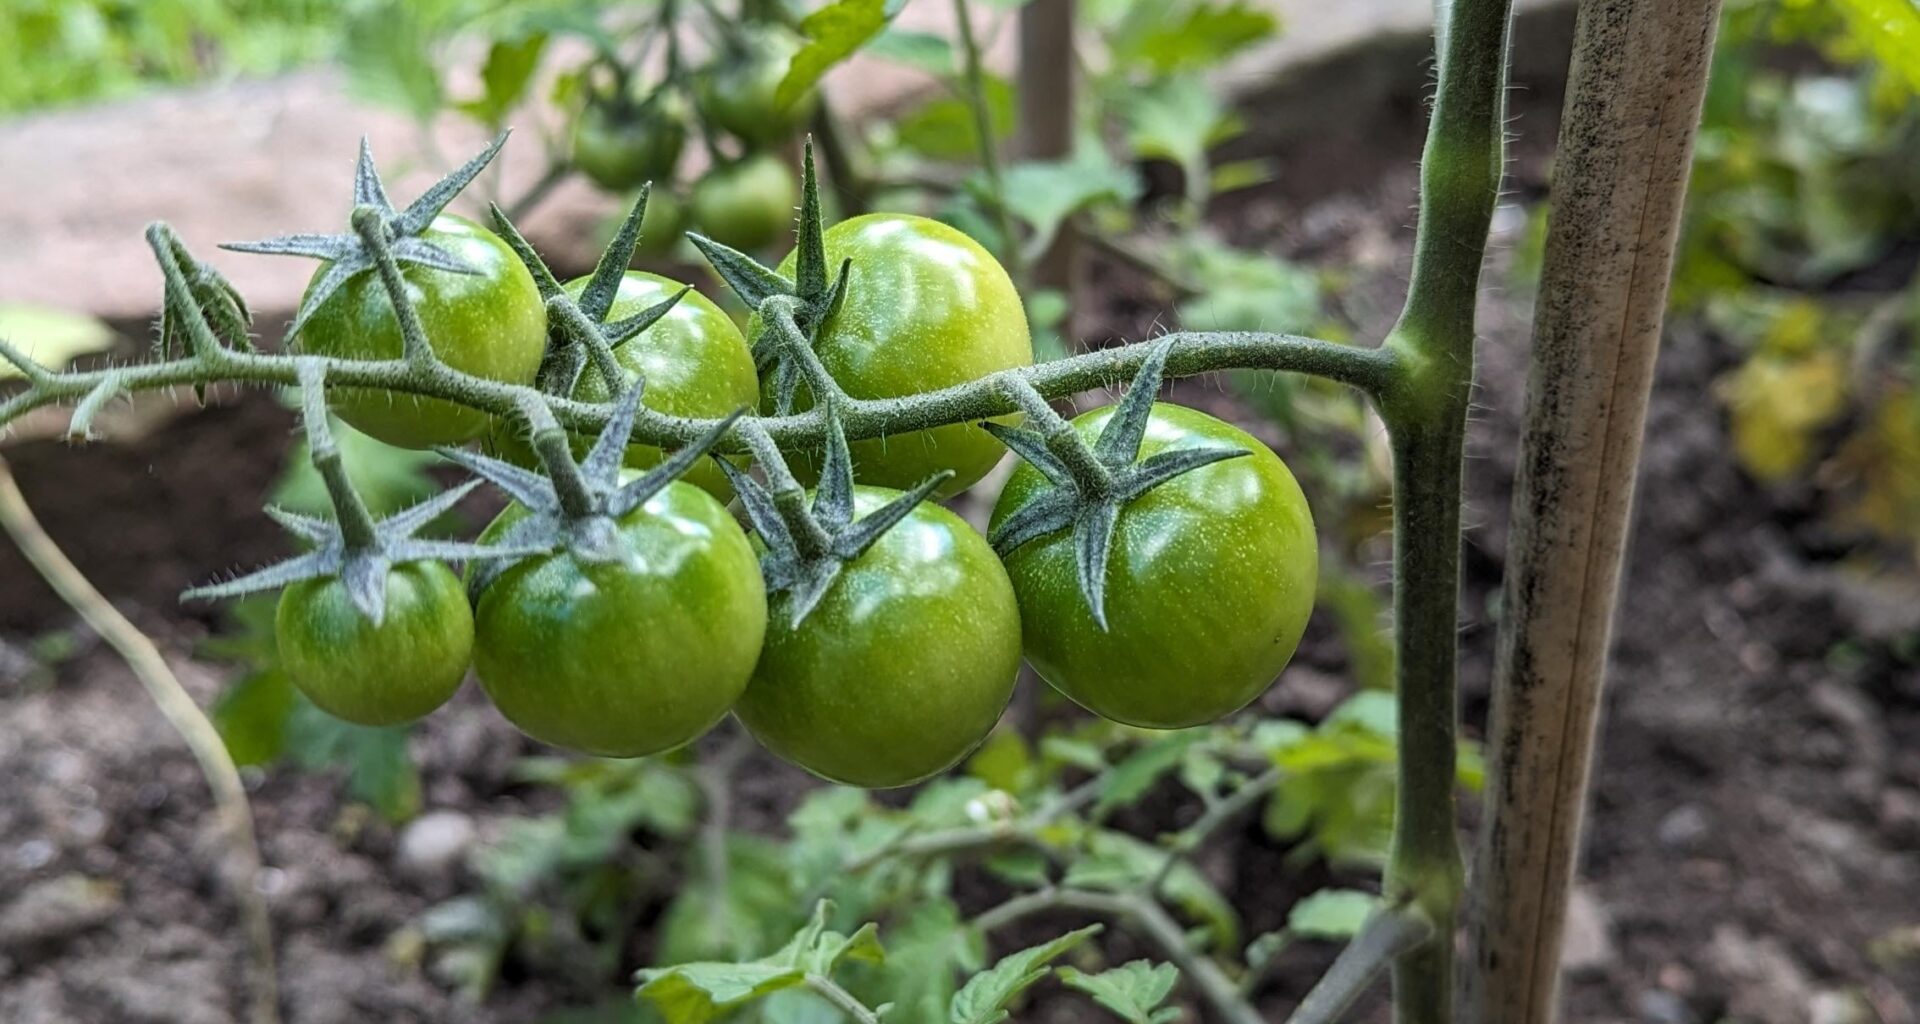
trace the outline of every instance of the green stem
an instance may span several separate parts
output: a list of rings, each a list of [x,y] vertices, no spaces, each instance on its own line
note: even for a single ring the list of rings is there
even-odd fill
[[[1335,1024],[1356,999],[1368,988],[1380,972],[1396,958],[1430,940],[1433,935],[1432,925],[1422,915],[1404,908],[1387,907],[1375,912],[1289,1017],[1286,1024]]]
[[[1378,398],[1394,451],[1394,594],[1400,734],[1395,829],[1385,881],[1388,896],[1411,905],[1433,926],[1432,938],[1401,954],[1394,967],[1395,1015],[1399,1024],[1446,1024],[1453,1019],[1454,937],[1464,877],[1455,808],[1458,709],[1457,650],[1462,460],[1472,377],[1479,278],[1504,163],[1504,97],[1511,0],[1454,0],[1437,6],[1438,86],[1421,168],[1422,195],[1414,266],[1406,307],[1384,348],[1394,353],[1402,373]]]
[[[1025,380],[1044,396],[1062,398],[1132,377],[1156,342],[1117,346],[1033,366],[1006,370],[954,387],[893,399],[846,399],[839,407],[849,441],[1005,415],[1017,409],[1004,390],[1014,380]],[[1258,332],[1201,332],[1172,335],[1176,345],[1168,360],[1167,376],[1180,377],[1232,369],[1268,369],[1310,374],[1338,381],[1375,395],[1386,393],[1396,376],[1396,356],[1384,349],[1355,347],[1298,336]],[[111,372],[127,392],[235,382],[269,385],[296,385],[295,356],[223,350],[217,358],[191,357],[137,365],[54,374],[49,371],[0,403],[0,428],[45,405],[81,400]],[[487,380],[441,365],[427,373],[403,360],[359,360],[302,356],[318,360],[332,386],[376,389],[444,400],[497,416],[514,417],[527,397],[546,401],[554,416],[570,430],[592,434],[606,426],[614,405],[548,397],[532,387]],[[719,421],[666,415],[641,406],[631,435],[633,442],[674,448],[697,439]],[[818,407],[803,413],[742,420],[760,426],[776,444],[792,448],[822,449],[828,436],[824,411]],[[28,357],[0,340],[0,356],[18,364]],[[735,437],[719,449],[724,453],[740,452],[745,446]]]
[[[825,975],[809,973],[805,978],[805,983],[808,988],[828,1001],[857,1024],[880,1024],[880,1017],[834,981]]]
[[[963,59],[963,94],[974,121],[982,170],[987,180],[991,204],[1004,245],[1001,255],[1013,280],[1022,285],[1026,280],[1025,258],[1008,203],[995,140],[991,114],[986,98],[981,52],[973,30],[968,0],[952,0]]]

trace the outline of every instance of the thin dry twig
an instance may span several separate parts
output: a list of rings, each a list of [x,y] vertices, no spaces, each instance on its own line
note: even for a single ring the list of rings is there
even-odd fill
[[[121,657],[192,752],[210,786],[229,861],[226,878],[240,910],[252,973],[249,1018],[254,1024],[278,1024],[277,985],[271,925],[265,898],[258,883],[262,865],[251,813],[240,775],[215,727],[179,681],[154,643],[114,608],[77,569],[42,528],[14,480],[6,460],[0,456],[0,524],[45,581]]]

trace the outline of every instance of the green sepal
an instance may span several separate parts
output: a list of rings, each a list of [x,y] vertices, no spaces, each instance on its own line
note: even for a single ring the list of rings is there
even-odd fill
[[[528,424],[547,472],[546,476],[489,456],[462,449],[440,448],[438,453],[506,492],[528,512],[502,535],[500,543],[515,550],[511,557],[487,559],[476,566],[468,590],[474,599],[518,558],[564,550],[587,562],[626,560],[631,554],[617,539],[617,523],[688,471],[730,432],[745,410],[738,410],[717,422],[695,442],[681,448],[638,477],[621,483],[624,457],[643,389],[635,385],[622,394],[610,419],[585,456],[575,460],[566,434],[542,403],[534,405]]]
[[[784,595],[789,627],[797,628],[825,596],[845,565],[860,557],[954,474],[949,470],[938,473],[856,522],[851,453],[836,404],[826,405],[829,430],[826,460],[810,505],[776,448],[764,440],[750,447],[770,482],[765,485],[740,468],[723,460],[718,463],[731,481],[751,523],[766,549],[760,563],[770,596]]]
[[[498,154],[510,132],[503,132],[484,150],[433,185],[403,211],[396,211],[386,193],[373,160],[369,141],[363,136],[353,184],[354,210],[375,210],[390,240],[390,249],[395,261],[453,273],[472,274],[478,271],[459,257],[424,240],[422,236],[441,212]],[[357,231],[340,234],[295,234],[254,242],[226,243],[220,246],[228,250],[260,254],[299,256],[328,262],[322,277],[310,287],[286,335],[296,337],[316,309],[350,279],[375,267],[375,257]]]
[[[1226,447],[1166,451],[1136,464],[1173,341],[1169,338],[1155,345],[1094,444],[1089,447],[1067,422],[1052,412],[1037,394],[1023,395],[1021,404],[1047,416],[1036,428],[1016,428],[985,421],[980,425],[1045,476],[1052,485],[992,528],[988,541],[1003,558],[1026,543],[1071,528],[1077,583],[1096,625],[1106,630],[1105,593],[1106,573],[1119,514],[1126,505],[1157,486],[1202,466],[1251,454],[1246,449]],[[1021,381],[1015,387],[1032,388]]]

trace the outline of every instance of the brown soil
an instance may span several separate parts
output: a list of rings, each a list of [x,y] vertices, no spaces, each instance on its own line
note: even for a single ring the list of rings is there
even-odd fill
[[[1872,956],[1903,930],[1913,945],[1920,868],[1920,666],[1901,656],[1920,627],[1847,573],[1808,516],[1806,495],[1762,489],[1734,468],[1722,413],[1704,395],[1736,356],[1730,343],[1683,324],[1672,329],[1659,367],[1581,883],[1598,936],[1568,987],[1569,1021],[1915,1021],[1920,964]],[[0,554],[0,887],[0,1021],[225,1023],[239,1018],[241,965],[231,906],[211,873],[208,797],[191,761],[115,658],[77,635],[50,670],[44,636],[71,631],[70,619],[8,546]],[[202,701],[218,692],[223,673],[186,658],[211,618],[174,600],[183,585],[272,555],[283,543],[257,510],[285,449],[292,419],[268,396],[252,392],[126,443],[79,448],[36,442],[7,449],[7,458],[55,537],[137,622],[154,633]],[[361,1021],[522,1021],[593,996],[572,985],[511,975],[481,1006],[465,1005],[388,943],[404,924],[467,881],[462,871],[422,877],[399,870],[395,829],[345,803],[334,780],[280,769],[251,775],[282,962],[283,1006],[291,1024]],[[1282,186],[1235,200],[1221,223],[1279,236],[1289,255],[1357,270],[1340,302],[1363,336],[1377,336],[1396,304],[1407,258],[1418,97],[1402,87],[1319,152],[1341,154],[1339,174],[1303,157],[1286,158]],[[1468,723],[1482,723],[1524,377],[1528,295],[1517,287],[1490,289],[1469,475],[1465,640]],[[468,814],[484,837],[535,798],[508,778],[512,759],[531,749],[470,691],[415,731],[427,808]],[[1279,925],[1289,902],[1324,879],[1290,875],[1256,825],[1230,832],[1203,860],[1256,932]],[[1159,310],[1119,268],[1094,267],[1101,293],[1083,317],[1087,334],[1141,337]],[[1541,193],[1556,101],[1551,77],[1520,95],[1515,188],[1524,196]],[[757,763],[747,801],[767,821],[808,783],[794,772]],[[1310,982],[1326,951],[1294,956],[1261,993],[1275,1020]],[[1325,624],[1317,624],[1301,659],[1320,679],[1342,665]],[[1231,409],[1219,387],[1195,381],[1182,398]],[[1022,1019],[1089,1020],[1048,999]],[[1844,1015],[1852,992],[1878,1017]],[[1497,256],[1488,280],[1507,282],[1506,260]],[[1270,701],[1300,703],[1284,681]],[[1151,813],[1181,814],[1172,798]]]

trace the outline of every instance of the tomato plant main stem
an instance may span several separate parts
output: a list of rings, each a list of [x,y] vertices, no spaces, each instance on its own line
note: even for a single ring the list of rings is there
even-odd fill
[[[260,886],[261,858],[245,788],[223,738],[178,679],[154,643],[114,608],[70,561],[40,525],[15,482],[5,459],[0,457],[0,526],[11,536],[29,562],[69,607],[118,653],[192,753],[208,783],[231,864],[223,874],[240,913],[250,964],[249,1020],[254,1024],[278,1024],[278,990],[271,922],[265,897]]]
[[[1398,783],[1394,835],[1384,884],[1389,899],[1403,902],[1432,926],[1432,938],[1401,954],[1394,968],[1394,1013],[1399,1024],[1446,1024],[1453,1019],[1454,940],[1464,880],[1455,801],[1458,720],[1457,651],[1462,462],[1473,367],[1479,277],[1504,164],[1504,106],[1511,0],[1456,0],[1436,6],[1437,89],[1422,161],[1421,198],[1414,266],[1404,313],[1385,345],[1398,359],[1398,379],[1379,399],[1394,453],[1394,589],[1399,715]]]

